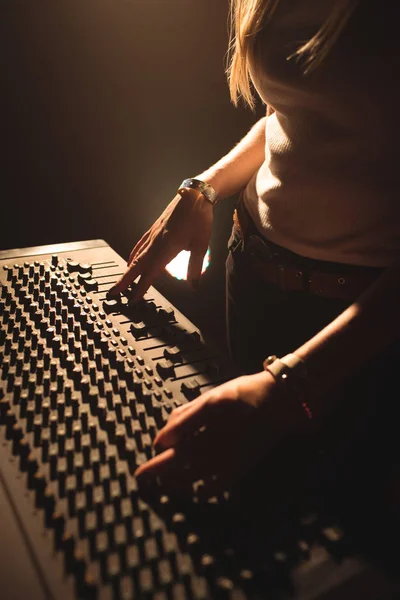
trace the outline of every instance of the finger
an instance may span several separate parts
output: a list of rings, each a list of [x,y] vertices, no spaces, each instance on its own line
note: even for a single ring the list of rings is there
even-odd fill
[[[148,239],[150,235],[150,233],[148,230],[137,243],[132,250],[129,256],[128,263],[129,267],[136,256],[142,248]]]
[[[190,254],[187,273],[187,279],[189,283],[193,287],[197,288],[199,280],[201,276],[204,257],[206,253],[207,249],[205,250],[192,250]]]
[[[188,402],[174,409],[170,415],[168,421],[172,421],[182,414],[183,413],[189,410],[192,406],[192,402]]]
[[[153,489],[157,481],[168,494],[174,494],[178,493],[180,497],[187,495],[193,496],[194,494],[200,499],[204,500],[225,490],[236,478],[237,461],[232,459],[232,452],[227,453],[221,450],[221,441],[219,433],[216,431],[210,434],[205,432],[181,444],[175,448],[168,449],[138,469],[135,474],[142,489]]]
[[[157,479],[161,482],[162,486],[174,490],[180,490],[189,489],[192,484],[200,479],[207,480],[213,476],[216,467],[213,455],[208,440],[195,438],[188,443],[176,448],[169,448],[146,463],[140,466],[134,474],[140,484],[154,481]]]
[[[145,268],[142,267],[140,280],[136,284],[131,297],[130,303],[134,304],[141,300],[155,279],[165,268],[168,263],[176,256],[179,251],[174,247],[168,245],[163,236],[157,236],[151,243],[150,249],[146,252],[146,256],[142,258],[143,254],[139,259],[141,264],[145,262]]]
[[[206,400],[191,404],[189,408],[185,411],[181,411],[179,415],[172,420],[168,421],[164,428],[160,430],[154,440],[154,445],[157,451],[174,446],[191,434],[192,434],[206,424],[206,420],[208,411],[208,405]]]
[[[130,299],[130,304],[132,305],[140,301],[148,290],[157,276],[159,275],[162,269],[158,267],[154,267],[150,270],[149,270],[142,274],[139,280],[136,284],[133,291],[132,295]]]
[[[145,463],[141,465],[137,469],[134,474],[138,481],[143,481],[153,479],[155,478],[161,465],[167,462],[174,460],[176,452],[175,448],[171,448],[160,454],[154,457]]]
[[[177,453],[175,449],[169,449],[141,466],[136,470],[135,475],[140,489],[146,490],[153,489],[156,483],[160,484],[163,490],[169,494],[174,494],[178,493],[180,497],[193,495],[193,473],[185,468],[182,455]]]
[[[131,264],[120,278],[115,285],[111,287],[108,293],[111,295],[115,295],[125,290],[140,274],[143,267],[143,262],[139,261]]]

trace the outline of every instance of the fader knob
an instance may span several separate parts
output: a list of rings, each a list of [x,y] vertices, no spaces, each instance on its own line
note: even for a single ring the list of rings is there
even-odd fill
[[[98,284],[97,280],[93,279],[85,279],[83,282],[86,291],[96,291],[98,288]]]
[[[175,320],[175,316],[174,309],[171,307],[162,307],[158,309],[158,316],[164,321],[170,322]]]
[[[179,347],[175,346],[170,346],[164,349],[164,357],[175,362],[180,362],[182,361],[181,350]]]
[[[20,441],[23,437],[23,431],[22,426],[17,423],[15,423],[12,428],[11,436],[12,438],[12,452],[15,456],[18,452],[18,446]]]
[[[175,377],[174,364],[172,361],[165,359],[160,360],[162,361],[157,362],[156,367],[159,374],[163,379],[166,379],[170,377]]]
[[[109,299],[103,302],[103,308],[104,312],[108,314],[113,312],[117,312],[118,311],[120,307],[120,302],[117,300],[113,299]]]
[[[89,272],[83,272],[78,274],[78,280],[82,285],[85,281],[86,280],[91,279],[91,273]]]
[[[136,338],[145,337],[147,336],[147,327],[145,323],[143,322],[133,322],[131,325],[131,332]]]
[[[92,272],[92,268],[91,264],[87,263],[79,263],[78,268],[79,272],[82,273],[90,273]]]
[[[182,383],[181,388],[182,393],[190,400],[195,398],[200,395],[200,386],[199,382],[195,379],[190,380]]]
[[[68,272],[72,273],[75,272],[79,270],[79,264],[75,261],[69,260],[67,263],[67,268]]]

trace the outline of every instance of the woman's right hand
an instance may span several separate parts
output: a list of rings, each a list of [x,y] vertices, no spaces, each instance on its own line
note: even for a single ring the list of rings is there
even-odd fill
[[[131,301],[136,302],[142,298],[154,280],[177,254],[183,250],[190,251],[190,256],[187,277],[189,284],[196,288],[201,275],[203,260],[209,246],[213,220],[213,206],[199,191],[189,189],[177,194],[153,225],[142,237],[130,253],[127,269],[116,284],[109,291],[109,295],[115,295],[123,291],[140,276],[135,288]]]

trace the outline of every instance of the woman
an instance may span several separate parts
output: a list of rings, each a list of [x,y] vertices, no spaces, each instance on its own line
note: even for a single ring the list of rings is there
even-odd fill
[[[201,478],[230,486],[284,440],[313,431],[326,440],[333,462],[355,460],[358,448],[364,454],[374,441],[372,456],[382,442],[381,426],[390,440],[389,425],[396,409],[388,392],[398,361],[400,282],[400,218],[397,188],[398,142],[398,93],[393,82],[397,58],[395,45],[398,8],[362,0],[232,0],[232,38],[229,77],[231,97],[235,105],[241,97],[253,108],[257,94],[268,108],[267,113],[225,157],[193,180],[183,182],[177,195],[132,251],[126,272],[110,293],[119,293],[140,275],[134,294],[139,300],[163,268],[182,248],[192,251],[187,278],[195,288],[200,277],[202,261],[209,244],[213,217],[213,204],[242,191],[235,215],[227,263],[227,316],[230,350],[244,375],[207,392],[189,404],[175,410],[155,441],[159,454],[136,471],[140,480],[158,477],[172,487]]]

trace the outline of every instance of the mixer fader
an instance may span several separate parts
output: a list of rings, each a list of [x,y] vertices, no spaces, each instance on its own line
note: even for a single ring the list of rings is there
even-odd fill
[[[131,306],[130,290],[115,299],[106,292],[125,270],[126,262],[102,239],[0,252],[0,499],[6,498],[38,579],[31,589],[31,599],[153,599],[280,598],[292,588],[294,568],[300,565],[297,583],[299,591],[323,562],[340,582],[360,573],[360,563],[351,559],[338,564],[326,552],[339,556],[346,547],[344,533],[333,522],[321,520],[317,513],[297,519],[291,536],[262,535],[259,541],[260,526],[251,524],[251,513],[234,513],[228,496],[207,498],[201,507],[195,494],[187,506],[180,506],[161,491],[154,503],[142,496],[134,475],[136,468],[154,455],[152,442],[173,409],[234,375],[228,360],[205,342],[200,331],[152,286],[140,303]],[[0,596],[6,600],[22,597],[3,587]],[[299,593],[298,598],[317,598]]]

